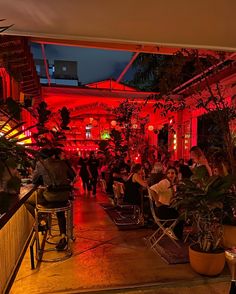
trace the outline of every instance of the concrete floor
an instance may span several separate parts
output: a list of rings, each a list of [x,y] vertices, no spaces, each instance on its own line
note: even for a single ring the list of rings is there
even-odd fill
[[[162,259],[149,249],[147,248],[143,239],[146,236],[150,235],[152,231],[147,229],[142,229],[127,231],[118,231],[117,228],[109,218],[99,203],[103,202],[108,202],[107,196],[99,192],[96,198],[86,198],[82,195],[78,195],[74,203],[75,209],[75,232],[76,240],[73,245],[73,256],[65,261],[50,263],[43,262],[34,270],[30,270],[30,265],[29,252],[27,252],[15,280],[10,292],[12,294],[23,294],[76,293],[162,293],[179,293],[183,294],[192,293],[204,293],[221,294],[228,293],[230,277],[227,267],[222,274],[215,278],[209,278],[203,277],[197,274],[190,268],[189,264],[171,265],[166,264]]]

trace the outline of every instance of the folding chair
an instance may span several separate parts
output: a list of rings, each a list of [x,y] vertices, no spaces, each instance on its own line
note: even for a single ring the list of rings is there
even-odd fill
[[[113,186],[114,198],[114,202],[116,207],[120,208],[120,214],[119,212],[120,220],[124,220],[123,224],[122,221],[118,223],[120,224],[118,225],[129,225],[138,224],[142,225],[143,220],[142,219],[140,216],[141,215],[139,206],[137,205],[125,204],[123,201],[124,196],[125,192],[125,188],[123,183],[116,181],[114,181]],[[127,217],[127,212],[129,211],[132,213],[131,214],[128,221]]]
[[[116,201],[114,201],[116,205],[121,205],[123,204],[124,192],[124,184],[120,182],[116,181],[115,180],[113,184],[114,200]]]
[[[151,236],[146,239],[148,242],[151,248],[155,251],[158,244],[163,237],[166,236],[178,247],[182,247],[175,241],[173,234],[173,229],[175,225],[176,225],[178,220],[176,219],[160,219],[156,214],[155,209],[155,205],[153,195],[157,194],[149,188],[148,189],[148,195],[150,203],[150,207],[153,218],[158,228]]]

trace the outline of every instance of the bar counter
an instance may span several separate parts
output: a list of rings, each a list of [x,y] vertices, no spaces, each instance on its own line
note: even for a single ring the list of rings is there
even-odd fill
[[[20,194],[15,196],[10,199],[7,212],[3,213],[0,217],[0,293],[5,293],[8,286],[16,272],[17,268],[20,263],[20,261],[23,256],[31,234],[33,226],[34,220],[33,218],[26,209],[24,205],[25,202],[36,189],[37,187],[31,184],[21,187]]]

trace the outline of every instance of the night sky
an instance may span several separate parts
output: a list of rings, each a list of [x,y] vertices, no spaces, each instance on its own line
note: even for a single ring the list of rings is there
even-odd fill
[[[119,51],[103,50],[90,48],[86,48],[67,46],[52,45],[46,44],[45,47],[46,58],[48,59],[50,65],[52,65],[55,59],[60,60],[77,61],[77,71],[80,83],[85,84],[102,80],[111,78],[115,79],[118,77],[130,60],[132,56],[132,52]],[[31,50],[35,59],[43,59],[41,48],[41,44],[32,43]],[[131,68],[126,74],[122,80],[130,80],[133,75],[133,71]]]

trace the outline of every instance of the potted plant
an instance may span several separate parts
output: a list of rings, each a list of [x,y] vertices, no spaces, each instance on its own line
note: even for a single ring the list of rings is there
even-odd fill
[[[223,221],[228,212],[228,208],[234,207],[236,202],[236,198],[234,193],[229,191],[235,179],[230,175],[222,177],[220,176],[212,176],[204,183],[195,182],[188,179],[183,180],[178,186],[175,203],[174,201],[173,206],[182,211],[181,216],[191,221],[194,232],[192,240],[189,249],[190,265],[195,271],[201,274],[212,276],[219,274],[223,270],[225,263],[224,249],[222,244],[223,230]]]

